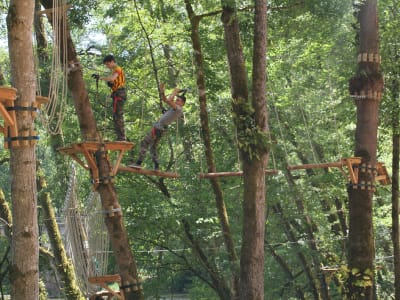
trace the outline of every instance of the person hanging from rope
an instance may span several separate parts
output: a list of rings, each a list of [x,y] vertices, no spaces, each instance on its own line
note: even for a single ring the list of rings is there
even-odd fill
[[[185,95],[186,90],[182,90],[176,87],[171,94],[167,98],[165,95],[165,88],[164,84],[160,84],[159,89],[162,101],[169,105],[170,107],[167,111],[163,113],[163,114],[158,121],[154,123],[152,128],[144,138],[141,143],[141,147],[140,149],[138,158],[135,163],[128,164],[128,167],[137,168],[141,168],[141,165],[145,157],[147,151],[150,146],[150,152],[152,160],[154,164],[154,169],[159,171],[159,161],[157,151],[157,145],[161,138],[166,132],[168,127],[171,123],[184,116],[183,111],[183,106],[185,105],[186,99]]]
[[[102,77],[98,74],[94,74],[91,76],[97,80],[101,80],[106,81],[108,86],[111,88],[111,97],[113,101],[112,105],[113,109],[113,119],[115,132],[117,137],[117,141],[126,141],[125,129],[124,122],[124,116],[123,107],[127,97],[126,93],[125,82],[125,75],[123,69],[117,64],[115,59],[113,55],[108,55],[103,58],[103,63],[107,68],[111,70],[111,75]]]

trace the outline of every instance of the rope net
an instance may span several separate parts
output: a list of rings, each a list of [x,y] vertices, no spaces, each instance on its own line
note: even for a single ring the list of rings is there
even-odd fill
[[[48,95],[49,101],[44,108],[44,113],[40,114],[40,120],[50,134],[55,135],[61,133],[61,126],[65,117],[67,93],[67,72],[68,68],[67,51],[67,5],[66,0],[53,0],[53,9],[51,15],[51,22],[53,30],[51,60],[51,67],[49,77],[50,81]],[[37,94],[41,95],[40,85],[39,84]]]
[[[76,175],[75,167],[73,166],[65,202],[64,212],[66,233],[65,234],[65,240],[66,250],[74,266],[75,274],[79,287],[84,294],[89,295],[98,290],[98,288],[88,283],[88,278],[107,274],[107,270],[109,249],[109,240],[102,212],[100,197],[97,192],[92,192],[85,203],[85,209],[81,209],[79,206]]]

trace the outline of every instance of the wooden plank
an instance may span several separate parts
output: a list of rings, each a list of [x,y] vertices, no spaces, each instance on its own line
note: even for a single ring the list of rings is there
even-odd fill
[[[65,4],[60,6],[59,7],[46,9],[38,11],[37,14],[40,15],[46,14],[53,13],[53,11],[57,9],[63,11],[63,10],[67,10],[73,6],[70,4]]]
[[[104,288],[106,290],[112,295],[118,299],[123,300],[125,299],[123,293],[116,291],[112,290],[107,284],[108,283],[117,282],[119,285],[121,282],[121,277],[118,273],[113,275],[106,275],[95,277],[89,277],[88,280],[89,283],[97,285]]]
[[[179,178],[180,176],[179,174],[175,173],[159,171],[160,170],[151,170],[140,168],[136,168],[120,166],[118,169],[118,171],[123,172],[129,172],[144,175],[156,176],[160,177],[171,178]]]
[[[126,151],[130,150],[134,147],[134,143],[125,141],[115,141],[113,142],[104,142],[106,152],[107,151],[118,151],[122,150]]]
[[[126,151],[122,150],[121,151],[120,150],[117,158],[112,168],[112,174],[110,175],[115,176],[117,172],[120,165],[120,163],[122,159],[123,155],[125,152]]]
[[[380,162],[378,162],[377,165],[377,174],[379,175],[374,178],[382,184],[382,185],[386,185],[391,184],[391,180],[386,168],[384,164]]]
[[[9,100],[14,101],[16,98],[17,91],[16,89],[11,87],[7,87],[1,86],[0,89],[0,101]]]
[[[323,168],[336,167],[338,168],[349,165],[348,162],[352,164],[360,164],[361,162],[361,158],[359,157],[352,157],[350,158],[342,158],[341,161],[336,162],[332,162],[313,164],[294,165],[290,165],[286,168],[289,170],[312,169]]]
[[[350,159],[342,159],[343,162],[347,165],[349,173],[350,180],[353,184],[357,184],[358,182],[358,173],[359,172],[354,172],[353,165],[353,161]],[[358,169],[356,170],[358,171]]]
[[[0,103],[0,113],[2,116],[5,122],[10,126],[14,126],[15,124],[14,120],[13,119],[2,103]]]
[[[331,162],[329,163],[325,163],[311,164],[295,165],[291,165],[287,166],[287,169],[289,170],[293,170],[310,169],[324,168],[337,167],[342,167],[344,163],[340,162]]]
[[[206,173],[200,173],[199,176],[201,178],[209,178],[228,177],[238,177],[243,176],[243,171],[238,171],[236,172],[224,172]],[[265,172],[266,175],[274,175],[278,174],[278,170],[274,169],[269,169],[265,170]]]
[[[89,277],[88,280],[89,283],[97,284],[98,283],[104,283],[117,282],[121,282],[121,276],[118,274],[113,274],[111,275],[106,275],[94,277]]]

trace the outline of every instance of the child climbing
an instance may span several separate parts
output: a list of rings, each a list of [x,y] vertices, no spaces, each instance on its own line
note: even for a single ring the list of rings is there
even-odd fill
[[[116,61],[113,55],[108,55],[103,58],[103,63],[107,68],[111,70],[111,74],[108,76],[102,77],[98,74],[94,74],[91,76],[97,80],[102,80],[107,82],[107,84],[111,89],[111,97],[113,101],[113,119],[115,132],[117,137],[117,141],[125,141],[126,139],[125,131],[124,120],[123,106],[127,98],[126,94],[125,81],[125,77],[123,69],[117,65]]]
[[[159,169],[159,161],[157,151],[157,145],[162,136],[166,133],[169,124],[175,121],[179,118],[183,117],[183,106],[185,105],[186,99],[184,95],[184,91],[180,90],[179,88],[175,88],[171,94],[167,98],[165,95],[165,89],[164,84],[160,84],[159,88],[162,100],[164,102],[170,106],[170,107],[161,117],[156,123],[154,123],[152,128],[141,142],[141,146],[138,158],[136,162],[128,165],[128,167],[137,168],[141,168],[141,165],[145,157],[147,151],[150,146],[150,152],[152,160],[154,164],[154,169],[157,170]]]

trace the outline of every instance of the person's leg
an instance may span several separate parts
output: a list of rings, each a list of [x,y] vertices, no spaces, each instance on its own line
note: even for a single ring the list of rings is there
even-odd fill
[[[152,130],[150,130],[143,140],[142,140],[140,145],[141,145],[137,161],[137,165],[138,163],[140,165],[143,161],[145,157],[147,151],[150,145],[153,145],[154,141]]]
[[[154,140],[150,147],[150,152],[152,160],[154,164],[154,167],[157,171],[159,168],[159,160],[157,150],[157,148],[159,141],[163,135],[165,131],[156,129],[154,133]]]
[[[117,100],[115,104],[115,111],[113,114],[114,127],[117,138],[117,141],[125,141],[126,139],[124,123],[124,114],[123,110],[124,102],[120,100]]]

